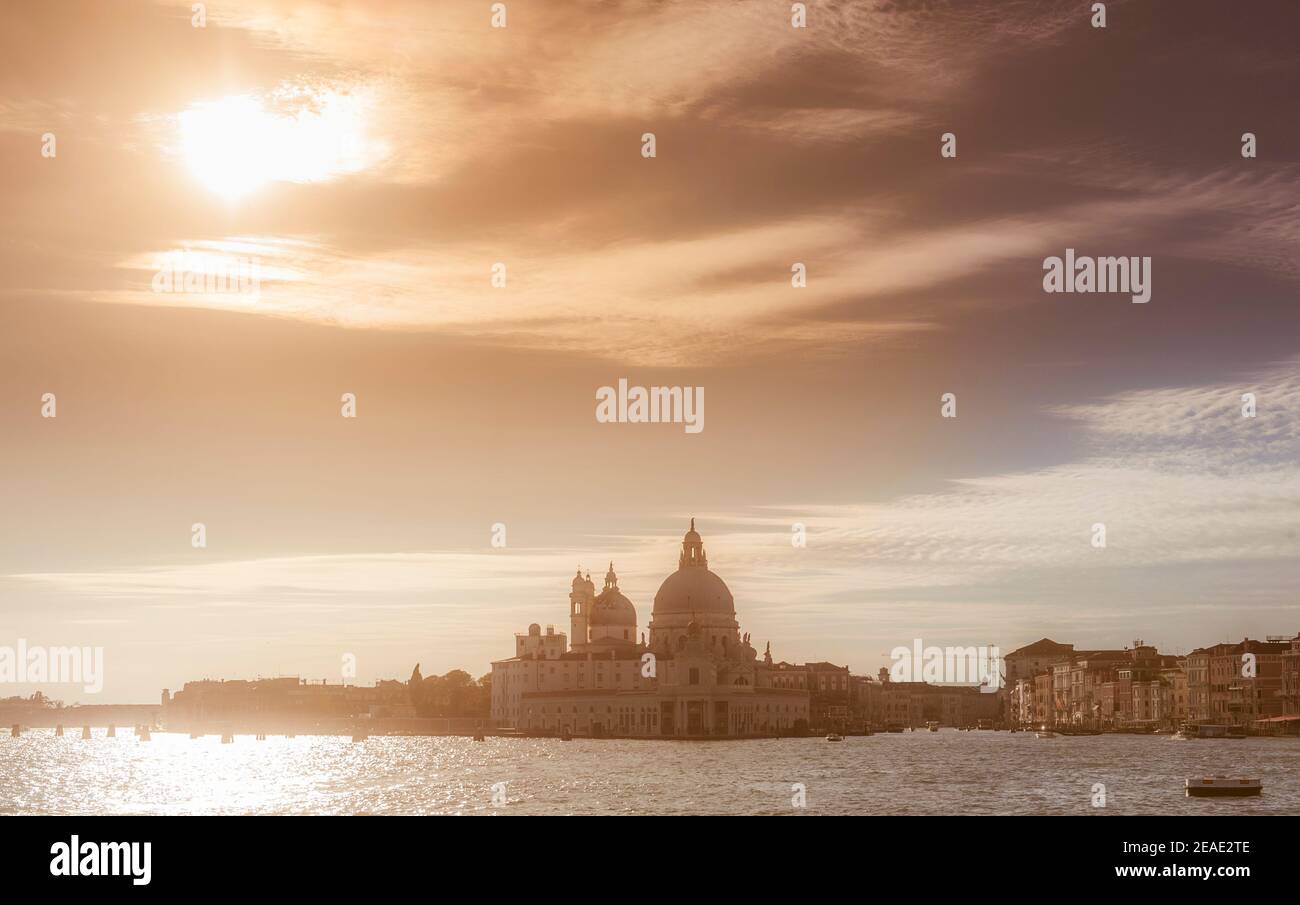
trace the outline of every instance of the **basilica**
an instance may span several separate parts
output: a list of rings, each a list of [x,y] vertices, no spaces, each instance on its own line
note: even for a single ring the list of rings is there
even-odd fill
[[[806,687],[792,687],[772,660],[769,646],[761,660],[737,621],[733,597],[724,580],[709,568],[702,539],[692,522],[682,542],[677,570],[665,579],[655,596],[647,634],[639,634],[636,607],[620,590],[612,562],[598,594],[590,575],[575,574],[570,593],[570,635],[534,624],[516,638],[514,657],[492,663],[492,716],[497,727],[531,733],[627,737],[750,737],[802,731],[809,722],[809,694]]]

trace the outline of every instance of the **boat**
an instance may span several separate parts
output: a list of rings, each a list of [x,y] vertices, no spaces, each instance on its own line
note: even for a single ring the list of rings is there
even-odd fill
[[[825,740],[831,742],[841,742],[844,740],[843,736],[834,732],[832,732],[826,735]]]
[[[1187,797],[1240,797],[1253,796],[1262,794],[1262,780],[1251,778],[1234,778],[1220,775],[1196,779],[1186,778],[1185,785]]]
[[[1181,731],[1182,738],[1210,739],[1243,739],[1247,736],[1244,728],[1228,726],[1219,724],[1184,724]]]
[[[929,732],[939,732],[939,723],[936,721],[927,721],[926,727]]]
[[[1044,726],[1036,732],[1036,738],[1043,739],[1053,739],[1058,737],[1058,734],[1054,731]]]

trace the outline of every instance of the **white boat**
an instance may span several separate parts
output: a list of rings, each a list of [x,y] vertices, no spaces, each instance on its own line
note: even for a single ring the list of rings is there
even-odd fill
[[[837,733],[832,732],[825,737],[825,741],[836,742],[841,742],[844,740],[842,736]]]
[[[1259,779],[1247,778],[1235,778],[1222,775],[1217,775],[1198,779],[1186,778],[1185,785],[1187,797],[1242,797],[1262,794],[1262,783]]]
[[[1041,739],[1052,739],[1057,738],[1057,733],[1050,730],[1044,730],[1036,732],[1036,738]]]
[[[928,721],[926,724],[927,730],[930,732],[939,732],[939,723],[936,721]]]

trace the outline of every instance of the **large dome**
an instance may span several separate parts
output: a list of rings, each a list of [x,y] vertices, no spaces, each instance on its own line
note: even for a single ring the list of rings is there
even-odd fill
[[[673,614],[722,614],[734,616],[735,611],[733,595],[720,577],[703,566],[686,566],[671,574],[662,584],[654,599],[653,616]]]

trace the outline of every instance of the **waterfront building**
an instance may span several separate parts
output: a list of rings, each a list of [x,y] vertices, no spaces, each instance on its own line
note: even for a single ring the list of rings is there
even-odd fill
[[[853,725],[871,727],[879,724],[878,717],[881,705],[880,684],[868,676],[856,676],[850,675],[851,698],[850,705],[850,718]]]
[[[296,676],[245,680],[204,680],[188,682],[174,694],[164,689],[161,700],[163,720],[171,727],[199,727],[208,723],[233,723],[300,724],[311,721],[374,716],[413,717],[408,684],[387,679],[371,686],[309,681]]]
[[[810,720],[812,725],[819,728],[845,728],[849,724],[852,698],[850,669],[846,666],[839,666],[823,661],[804,664],[801,668],[806,671],[810,698]]]
[[[1005,683],[1012,687],[1017,680],[1031,678],[1061,660],[1069,657],[1074,651],[1073,644],[1063,644],[1045,638],[1015,650],[1004,657],[1005,669]]]
[[[887,668],[881,668],[878,681],[854,677],[860,684],[869,688],[868,697],[871,707],[864,713],[866,722],[882,728],[891,724],[918,727],[932,721],[947,726],[970,726],[982,721],[1000,722],[1002,705],[997,694],[982,692],[978,686],[932,684],[921,682],[893,682]]]
[[[1013,685],[1009,687],[1007,713],[1010,724],[1014,726],[1035,724],[1041,720],[1036,719],[1034,686],[1035,682],[1034,677],[1021,677],[1016,679]]]
[[[1034,723],[1040,725],[1044,724],[1050,725],[1056,722],[1055,699],[1054,683],[1055,679],[1054,669],[1046,669],[1044,672],[1034,677]]]
[[[1005,669],[1003,699],[1006,705],[1004,710],[1006,721],[1012,724],[1030,724],[1047,721],[1041,713],[1036,721],[1032,712],[1033,678],[1072,654],[1074,649],[1073,644],[1061,644],[1046,638],[1012,651],[1003,658]],[[1014,690],[1023,682],[1019,693]]]
[[[1289,642],[1289,647],[1280,655],[1281,691],[1283,715],[1293,718],[1300,723],[1300,633]]]
[[[526,634],[516,636],[515,656],[492,664],[492,717],[498,726],[530,732],[568,732],[598,736],[739,737],[806,731],[811,723],[813,693],[827,692],[824,717],[848,718],[849,680],[847,669],[819,663],[801,667],[773,662],[769,644],[762,660],[737,621],[733,596],[723,579],[709,568],[703,541],[692,522],[682,541],[677,570],[664,579],[654,599],[648,630],[638,641],[636,607],[620,590],[612,562],[599,595],[589,575],[577,574],[570,583],[570,637],[532,625]]]
[[[1174,658],[1174,665],[1162,668],[1159,675],[1169,688],[1168,718],[1163,723],[1169,728],[1178,729],[1188,718],[1188,685],[1185,658]]]
[[[1187,656],[1188,715],[1191,722],[1249,727],[1259,721],[1284,715],[1284,676],[1286,657],[1292,649],[1292,642],[1243,640],[1240,644],[1222,643],[1195,650]]]

